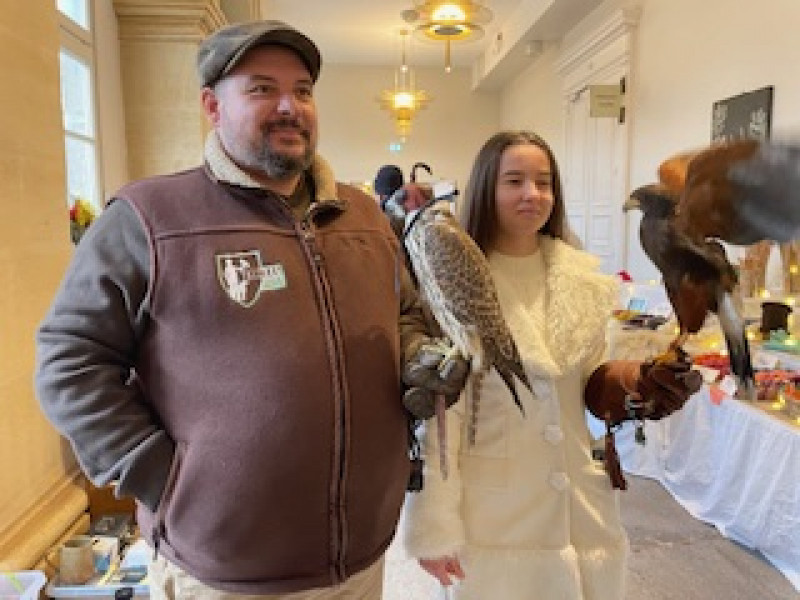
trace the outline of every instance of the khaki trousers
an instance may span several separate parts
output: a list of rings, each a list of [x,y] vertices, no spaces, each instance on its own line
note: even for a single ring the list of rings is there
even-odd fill
[[[343,583],[336,586],[278,595],[250,595],[221,591],[210,587],[187,574],[179,567],[159,555],[149,566],[150,600],[318,600],[381,600],[384,565],[383,557],[368,568],[351,577]]]

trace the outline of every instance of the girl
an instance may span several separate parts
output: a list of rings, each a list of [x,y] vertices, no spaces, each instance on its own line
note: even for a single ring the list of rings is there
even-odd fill
[[[403,524],[405,549],[458,600],[575,600],[622,599],[629,542],[620,521],[618,497],[601,465],[592,459],[584,407],[614,422],[624,420],[632,408],[639,417],[660,418],[683,404],[692,391],[680,378],[689,368],[683,363],[674,368],[619,361],[604,362],[606,325],[618,293],[613,279],[597,271],[597,259],[564,241],[567,229],[561,182],[555,158],[544,140],[530,132],[500,132],[488,140],[476,157],[461,208],[461,223],[487,256],[503,313],[515,338],[534,392],[517,385],[526,414],[521,415],[495,370],[482,381],[475,443],[471,447],[464,432],[470,416],[467,392],[446,414],[450,474],[445,481],[438,470],[435,420],[425,422],[421,436],[427,471],[423,492],[407,495]],[[650,371],[666,372],[667,387],[653,384]]]

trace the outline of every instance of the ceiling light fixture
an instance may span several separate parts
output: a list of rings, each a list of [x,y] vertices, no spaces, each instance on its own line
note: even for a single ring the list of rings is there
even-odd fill
[[[483,34],[483,28],[492,18],[492,12],[487,8],[476,2],[468,0],[444,1],[437,1],[433,0],[421,1],[415,0],[413,9],[404,10],[401,15],[406,22],[412,25],[416,34],[426,39],[445,42],[445,68],[446,72],[451,72],[451,42],[458,41],[469,41],[479,39]]]
[[[381,107],[389,112],[394,121],[397,133],[404,143],[411,130],[411,122],[416,113],[427,105],[430,99],[426,91],[415,89],[413,72],[408,63],[406,48],[406,39],[409,34],[407,28],[400,31],[401,39],[401,64],[395,72],[394,81],[394,88],[390,90],[384,90],[378,100]]]

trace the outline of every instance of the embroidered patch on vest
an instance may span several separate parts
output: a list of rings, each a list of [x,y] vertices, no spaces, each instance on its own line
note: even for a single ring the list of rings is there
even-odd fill
[[[247,251],[215,255],[216,268],[218,279],[222,288],[233,301],[246,308],[253,306],[258,299],[262,291],[269,291],[283,289],[287,286],[284,268],[281,264],[264,265],[259,250]]]

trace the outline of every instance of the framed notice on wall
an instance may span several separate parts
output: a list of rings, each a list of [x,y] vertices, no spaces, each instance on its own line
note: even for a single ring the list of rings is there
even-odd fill
[[[712,123],[711,138],[712,142],[722,142],[728,140],[742,138],[766,139],[770,136],[773,95],[773,87],[769,86],[715,102],[712,108]]]

